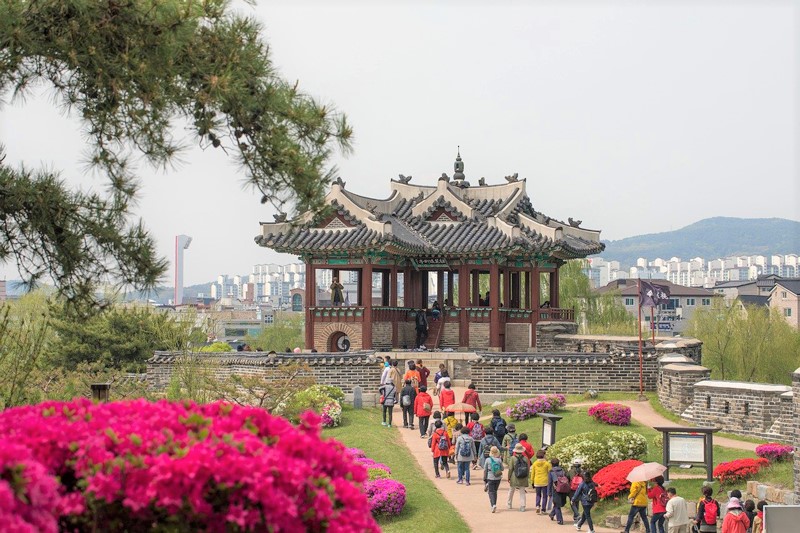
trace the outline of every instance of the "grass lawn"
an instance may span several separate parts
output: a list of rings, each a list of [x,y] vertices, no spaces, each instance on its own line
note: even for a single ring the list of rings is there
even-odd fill
[[[385,464],[391,468],[392,478],[405,484],[407,493],[407,503],[400,516],[393,518],[380,517],[378,521],[384,532],[407,532],[414,529],[423,529],[435,531],[469,532],[469,528],[455,509],[444,497],[423,472],[412,455],[402,443],[398,428],[388,429],[380,425],[381,417],[379,409],[355,409],[345,406],[343,414],[343,423],[340,427],[323,430],[323,436],[337,439],[349,447],[356,447],[365,451],[368,457]]]

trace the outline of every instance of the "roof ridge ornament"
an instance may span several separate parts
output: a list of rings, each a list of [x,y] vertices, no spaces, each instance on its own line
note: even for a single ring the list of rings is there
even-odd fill
[[[510,183],[513,183],[518,182],[518,173],[514,173],[514,174],[507,176],[505,176],[506,181]]]
[[[465,179],[464,168],[464,164],[460,155],[460,144],[458,147],[457,156],[454,165],[454,172],[453,179],[456,181],[461,181]]]
[[[412,177],[411,175],[407,176],[402,175],[404,174],[399,174],[398,178],[399,182],[403,184],[407,184],[411,181]]]

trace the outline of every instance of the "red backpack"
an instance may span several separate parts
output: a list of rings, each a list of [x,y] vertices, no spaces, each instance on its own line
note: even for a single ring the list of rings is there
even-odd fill
[[[570,490],[574,492],[575,490],[576,492],[578,488],[583,481],[583,477],[578,474],[576,474],[572,479],[570,485]]]
[[[706,525],[716,524],[717,520],[718,512],[718,503],[713,499],[709,501],[704,501],[704,514],[703,518]]]

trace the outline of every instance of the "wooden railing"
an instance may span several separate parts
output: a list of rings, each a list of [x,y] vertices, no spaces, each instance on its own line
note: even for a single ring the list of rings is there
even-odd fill
[[[333,306],[331,307],[313,307],[309,308],[315,321],[326,321],[337,322],[342,321],[349,322],[363,322],[364,308],[351,306]]]
[[[410,320],[413,309],[404,307],[377,306],[372,308],[372,318],[373,322],[402,322]]]
[[[538,311],[538,321],[574,321],[574,309],[552,308],[540,308]]]

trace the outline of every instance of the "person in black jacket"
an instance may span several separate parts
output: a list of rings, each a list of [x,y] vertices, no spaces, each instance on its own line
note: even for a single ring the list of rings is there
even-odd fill
[[[406,379],[400,394],[400,402],[403,418],[403,427],[406,428],[414,429],[414,404],[416,397],[416,391],[410,379]]]
[[[426,314],[427,310],[425,308],[421,308],[417,313],[415,318],[416,338],[416,348],[424,348],[424,343],[427,336],[428,328],[428,324]]]

